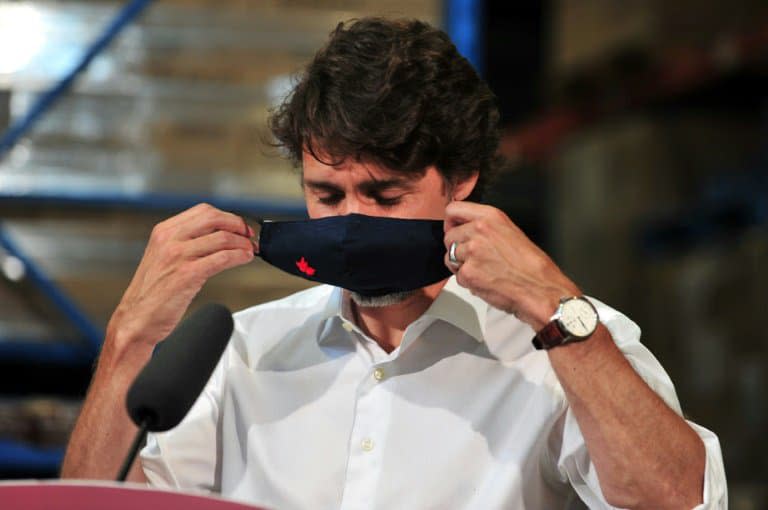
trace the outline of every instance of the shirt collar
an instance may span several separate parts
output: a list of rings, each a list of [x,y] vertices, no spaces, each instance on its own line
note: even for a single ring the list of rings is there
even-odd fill
[[[474,295],[467,289],[458,284],[453,275],[448,281],[424,315],[444,321],[460,329],[473,337],[479,342],[483,342],[485,337],[485,329],[486,317],[489,305],[482,299]]]
[[[332,287],[322,313],[325,318],[325,322],[318,338],[318,343],[322,344],[335,337],[334,332],[336,327],[340,327],[345,323],[349,324],[351,328],[358,328],[351,319],[351,315],[349,311],[349,304],[345,303],[344,290],[338,287]]]
[[[485,337],[485,326],[488,304],[480,298],[471,294],[469,290],[459,285],[454,275],[447,282],[435,300],[425,312],[422,317],[429,317],[446,322],[464,331],[479,342],[483,342]],[[334,287],[324,308],[324,315],[328,318],[319,339],[320,344],[327,339],[333,329],[334,322],[340,325],[347,323],[354,329],[358,329],[353,320],[348,301],[341,288]]]

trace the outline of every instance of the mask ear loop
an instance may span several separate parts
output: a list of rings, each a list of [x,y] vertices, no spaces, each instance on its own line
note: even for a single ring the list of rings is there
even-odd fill
[[[254,245],[254,254],[261,257],[260,250],[260,241],[261,233],[265,219],[261,217],[256,218],[256,222],[258,225],[258,232],[255,233],[255,240],[253,241]]]
[[[258,226],[259,227],[257,231],[255,231],[255,238],[250,239],[254,249],[253,252],[255,256],[260,256],[260,249],[259,251],[260,243],[260,238],[261,230],[265,221],[270,221],[260,217],[258,217],[253,219]],[[242,217],[246,230],[246,235],[250,227],[244,216]]]

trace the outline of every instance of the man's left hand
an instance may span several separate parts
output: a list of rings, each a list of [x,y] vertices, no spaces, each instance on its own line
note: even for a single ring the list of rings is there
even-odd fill
[[[496,308],[512,313],[538,331],[545,325],[556,309],[561,297],[582,294],[577,286],[563,274],[551,258],[530,240],[510,219],[506,214],[494,207],[465,201],[453,201],[446,208],[444,243],[448,252],[452,243],[456,241],[455,255],[459,265],[452,263],[446,253],[445,264],[456,275],[458,283]]]

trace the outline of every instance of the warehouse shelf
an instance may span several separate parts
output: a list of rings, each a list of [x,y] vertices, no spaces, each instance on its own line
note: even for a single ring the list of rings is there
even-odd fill
[[[38,97],[34,105],[28,110],[24,116],[16,120],[0,138],[0,157],[22,137],[27,134],[37,121],[71,86],[79,74],[86,69],[96,56],[100,54],[126,26],[142,13],[152,0],[131,0],[112,18],[107,26],[82,54],[75,64],[60,80]]]
[[[768,162],[768,144],[751,170],[731,170],[724,172],[702,189],[694,191],[695,200],[682,210],[649,221],[640,231],[639,242],[644,253],[655,256],[662,256],[691,250],[700,247],[729,241],[754,228],[765,228],[768,224],[768,179],[765,175],[765,167]]]
[[[94,352],[83,345],[77,345],[71,340],[48,340],[44,342],[34,338],[6,338],[0,337],[0,362],[11,363],[30,363],[72,365],[76,366],[93,364]]]
[[[153,190],[153,184],[144,183],[139,191],[124,191],[135,186],[134,174],[125,175],[125,154],[148,155],[143,159],[131,159],[127,165],[159,171],[152,166],[153,150],[138,133],[148,132],[155,123],[202,122],[210,123],[252,122],[279,91],[269,79],[260,83],[219,80],[194,80],[157,75],[147,70],[168,52],[225,50],[272,51],[276,45],[297,60],[311,53],[325,38],[335,13],[307,16],[300,21],[279,11],[262,11],[255,15],[235,15],[211,25],[210,9],[183,8],[184,16],[180,18],[178,6],[159,5],[145,13],[152,0],[130,0],[120,7],[73,3],[65,9],[47,4],[3,5],[0,10],[4,17],[30,23],[60,43],[41,46],[19,72],[4,74],[0,86],[9,90],[11,125],[0,139],[0,154],[9,152],[21,139],[26,142],[3,163],[5,178],[0,194],[0,207],[30,210],[48,207],[139,212],[177,212],[202,202],[247,216],[305,217],[305,203],[295,197],[269,198],[214,195],[199,193],[169,193]],[[78,364],[94,360],[104,333],[42,267],[14,241],[13,236],[0,225],[0,247],[23,264],[25,277],[74,327],[83,343],[14,337],[0,340],[0,362]],[[88,142],[71,153],[96,156],[98,167],[84,167],[65,153],[42,154],[42,159],[34,157],[41,149],[24,139],[37,126],[35,133],[61,140]],[[85,118],[81,108],[90,101],[109,105],[110,118],[95,120],[95,110],[86,108]],[[73,114],[98,137],[72,138]],[[72,94],[52,119],[39,123],[66,92]],[[21,172],[44,181],[42,189],[21,179],[12,180]],[[121,152],[110,145],[115,135],[132,142]],[[81,186],[84,177],[101,183],[94,187]],[[103,158],[96,143],[106,143]],[[128,27],[143,13],[141,24]],[[112,169],[113,178],[103,173],[105,168]],[[102,51],[114,42],[113,52]],[[110,122],[121,127],[112,130]]]
[[[0,441],[0,474],[3,478],[28,477],[28,473],[36,473],[50,477],[56,476],[64,456],[64,449],[59,447],[37,447],[20,442],[5,439]]]
[[[227,197],[154,193],[140,194],[115,193],[33,192],[10,192],[0,190],[0,205],[68,206],[69,207],[126,209],[136,211],[171,211],[182,210],[203,202],[225,210],[232,211],[254,217],[260,217],[265,215],[283,217],[306,217],[305,203],[299,201],[242,199]],[[43,363],[68,363],[79,364],[91,362],[98,352],[104,333],[91,322],[78,305],[49,278],[0,225],[0,247],[20,260],[24,267],[26,276],[63,314],[83,336],[87,344],[80,346],[69,343],[42,341],[31,339],[0,339],[0,361],[24,362],[34,360]]]
[[[178,212],[202,202],[251,218],[306,218],[306,208],[286,161],[278,164],[263,153],[267,111],[288,91],[292,74],[321,46],[338,21],[339,11],[315,7],[239,4],[193,5],[156,2],[138,17],[151,0],[126,0],[124,6],[72,1],[59,4],[28,2],[0,5],[0,17],[27,29],[17,37],[17,68],[0,74],[0,90],[9,103],[0,105],[1,125],[7,120],[11,129],[0,135],[0,210],[4,211],[0,232],[0,257],[16,257],[24,269],[20,282],[9,278],[7,292],[12,301],[6,312],[8,327],[0,332],[0,384],[6,394],[25,399],[40,394],[81,398],[103,338],[104,315],[146,243],[146,231],[160,214]],[[64,450],[0,440],[0,476],[56,476]],[[456,19],[448,24],[463,53],[473,60],[472,34],[477,20]],[[296,285],[268,275],[243,281],[268,297]],[[402,14],[436,22],[440,11],[427,4],[411,6]],[[477,0],[450,1],[454,14]],[[205,292],[220,292],[229,282],[208,287]],[[231,298],[235,301],[253,298],[247,291]],[[45,327],[29,327],[42,316]],[[52,243],[66,245],[67,249],[52,249]],[[349,10],[347,19],[362,14]],[[45,219],[54,210],[55,222]]]
[[[768,21],[764,21],[756,29],[728,37],[713,39],[707,48],[670,48],[648,69],[632,77],[632,87],[619,83],[614,92],[621,90],[622,94],[609,94],[604,90],[594,91],[596,96],[580,105],[557,105],[541,113],[528,123],[507,129],[499,146],[503,154],[515,162],[539,162],[547,160],[554,152],[555,148],[567,137],[613,115],[650,106],[671,99],[677,99],[745,69],[758,68],[763,64],[768,44]]]
[[[14,241],[0,223],[0,247],[18,260],[22,264],[26,277],[36,287],[53,303],[82,335],[90,349],[93,358],[98,351],[103,338],[103,334],[72,299],[50,278],[46,274]]]
[[[89,208],[102,208],[106,207],[142,211],[171,211],[182,210],[200,203],[208,203],[223,210],[238,212],[253,216],[275,215],[279,216],[306,217],[306,208],[303,201],[293,199],[243,198],[198,194],[104,192],[100,191],[86,192],[37,190],[28,192],[20,191],[0,190],[0,205],[74,206]]]

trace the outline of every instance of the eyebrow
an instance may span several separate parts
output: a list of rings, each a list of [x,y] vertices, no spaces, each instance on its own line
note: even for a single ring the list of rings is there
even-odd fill
[[[402,188],[411,189],[411,182],[407,179],[395,177],[386,179],[366,181],[358,185],[358,189],[367,195],[375,194],[393,188]],[[304,185],[316,190],[332,192],[343,192],[342,188],[326,181],[305,180],[303,182]]]
[[[305,179],[302,183],[303,186],[307,186],[316,190],[322,191],[326,191],[336,193],[340,193],[344,191],[341,188],[328,182],[322,181],[314,181]]]

